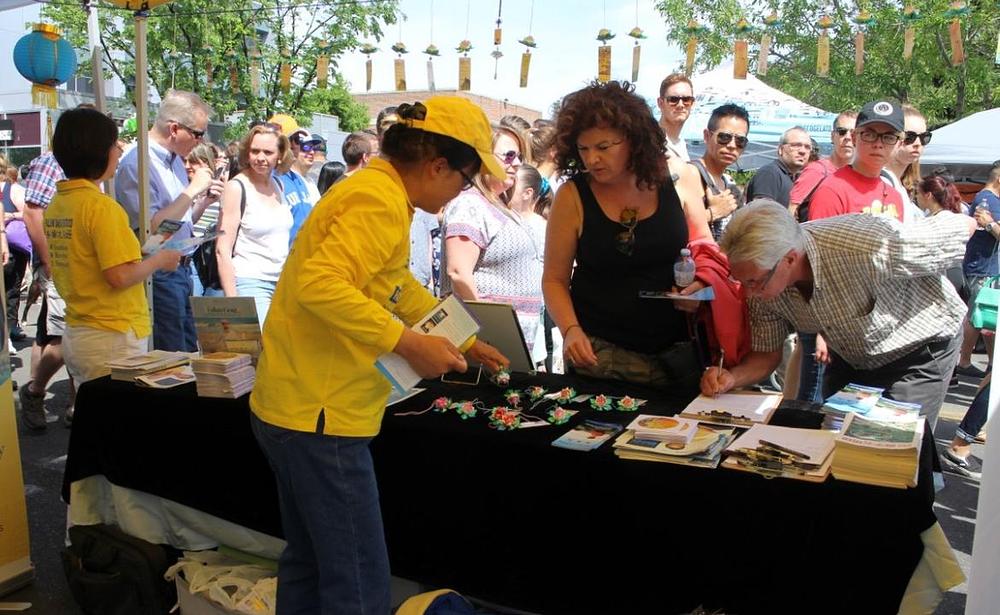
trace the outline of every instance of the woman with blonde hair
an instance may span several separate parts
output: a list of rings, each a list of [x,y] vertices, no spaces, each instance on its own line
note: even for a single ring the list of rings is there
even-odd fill
[[[279,276],[289,252],[289,236],[293,221],[291,210],[285,201],[281,188],[274,176],[275,169],[282,173],[291,166],[292,156],[288,138],[268,125],[262,124],[253,127],[240,143],[239,156],[240,172],[228,182],[222,200],[219,227],[222,232],[216,240],[216,256],[222,289],[226,297],[245,296],[254,297],[259,321],[263,327]]]
[[[916,205],[918,189],[922,179],[920,171],[920,158],[925,147],[931,140],[931,132],[927,130],[927,122],[921,112],[912,105],[904,103],[902,107],[904,118],[904,135],[896,144],[885,168],[886,173],[882,176],[901,194],[903,202],[903,223],[910,222],[923,216],[923,212]]]
[[[493,127],[493,155],[506,173],[504,181],[483,175],[474,179],[474,185],[449,202],[444,213],[441,235],[443,239],[441,289],[443,295],[452,292],[464,300],[482,300],[513,305],[530,352],[533,348],[542,308],[541,278],[544,246],[529,220],[535,214],[516,210],[510,201],[521,164],[523,142],[517,133],[502,127]]]

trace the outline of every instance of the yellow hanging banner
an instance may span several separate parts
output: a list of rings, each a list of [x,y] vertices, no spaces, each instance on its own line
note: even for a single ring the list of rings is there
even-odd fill
[[[820,77],[829,75],[830,61],[830,40],[827,31],[833,24],[832,20],[829,16],[825,15],[819,20],[818,25],[821,30],[817,43],[817,73]]]
[[[394,61],[394,66],[395,88],[396,91],[405,91],[407,88],[406,84],[405,65],[405,61],[401,58],[396,58]]]
[[[611,75],[611,47],[608,45],[603,45],[598,47],[598,81],[603,82],[609,82]]]
[[[471,90],[471,58],[465,56],[459,57],[459,91],[467,91]]]
[[[917,8],[910,4],[905,7],[903,11],[903,20],[905,25],[904,36],[903,59],[908,62],[912,57],[915,44],[915,23],[921,19],[921,14]]]
[[[757,70],[757,75],[766,76],[768,67],[769,51],[772,40],[770,33],[764,33],[761,38]]]
[[[865,53],[865,38],[863,32],[857,32],[855,35],[855,74],[859,75],[863,74]]]
[[[287,49],[281,51],[282,61],[280,68],[280,87],[281,91],[287,94],[290,90],[292,71],[292,66],[290,61],[291,55]]]
[[[631,79],[633,83],[637,82],[638,78],[640,62],[641,52],[640,40],[647,38],[642,29],[636,26],[627,35],[635,39],[632,56],[632,68]]]
[[[365,65],[366,71],[366,92],[371,90],[373,71],[373,60],[369,57],[366,61]]]
[[[961,18],[968,16],[970,13],[970,9],[963,0],[957,0],[951,3],[950,7],[945,13],[945,17],[951,20],[949,27],[949,33],[952,55],[951,60],[952,66],[957,66],[965,62],[964,46],[961,28]]]
[[[520,74],[520,78],[519,87],[527,87],[528,83],[528,79],[531,56],[530,52],[526,51],[521,55]]]
[[[684,30],[688,35],[686,46],[685,73],[688,77],[692,74],[694,66],[696,55],[698,40],[698,36],[704,29],[695,20],[691,19],[687,24]]]

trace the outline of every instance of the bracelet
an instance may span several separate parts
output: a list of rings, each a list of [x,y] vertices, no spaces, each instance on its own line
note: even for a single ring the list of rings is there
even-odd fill
[[[567,327],[563,333],[563,337],[564,339],[573,328],[580,328],[580,326],[577,322],[577,324],[569,325],[571,326]]]
[[[709,220],[708,223],[711,224],[714,222],[714,217],[715,219],[714,213],[711,208],[710,206],[706,208],[708,212],[709,216]]]

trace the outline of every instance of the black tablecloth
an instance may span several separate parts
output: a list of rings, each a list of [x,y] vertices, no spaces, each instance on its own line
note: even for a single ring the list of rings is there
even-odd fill
[[[702,605],[735,613],[895,613],[923,548],[918,534],[935,522],[930,472],[933,442],[925,439],[920,485],[915,489],[895,490],[830,480],[817,484],[720,469],[712,470],[616,459],[609,445],[584,453],[552,447],[550,442],[586,417],[628,423],[634,415],[591,411],[584,404],[569,424],[505,432],[491,429],[484,417],[463,421],[453,411],[401,417],[394,413],[425,408],[439,395],[500,405],[502,389],[486,383],[476,387],[435,383],[425,392],[389,409],[380,436],[372,443],[393,574],[436,586],[446,586],[483,599],[543,613],[676,613]],[[193,386],[157,392],[102,378],[80,387],[67,466],[65,483],[101,473],[115,484],[152,493],[272,535],[281,536],[273,479],[249,429],[247,399],[230,401],[196,398]],[[515,388],[538,383],[552,390],[570,384],[582,392],[625,393],[618,384],[542,375],[514,379]],[[643,412],[671,414],[687,401],[631,386],[627,392],[650,400]],[[780,408],[771,423],[816,428],[819,414]]]

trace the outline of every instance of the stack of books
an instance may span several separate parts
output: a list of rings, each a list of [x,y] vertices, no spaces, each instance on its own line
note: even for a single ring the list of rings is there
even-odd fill
[[[845,418],[842,432],[836,439],[836,448],[832,468],[835,479],[897,488],[916,487],[919,469],[919,462],[925,421],[919,414],[919,406],[882,398],[867,414],[850,414]]]
[[[727,456],[721,465],[727,468],[753,472],[770,477],[777,476],[815,482],[825,481],[830,472],[834,449],[834,434],[827,431],[755,424],[728,446],[725,452]]]
[[[685,418],[640,414],[628,425],[627,429],[633,432],[636,437],[646,440],[651,440],[680,448],[690,443],[694,437],[698,427],[698,421]]]
[[[251,363],[252,355],[244,353],[222,352],[212,352],[191,360],[192,367],[195,377],[198,395],[203,397],[226,398],[238,398],[252,390],[255,380],[255,371]]]
[[[129,381],[135,381],[138,377],[186,364],[190,361],[190,355],[183,352],[171,352],[160,350],[155,350],[150,352],[131,356],[106,362],[106,366],[110,369],[112,380]]]
[[[696,428],[694,436],[687,445],[670,444],[654,439],[644,439],[631,430],[627,430],[617,438],[613,445],[615,456],[625,459],[652,461],[708,468],[717,468],[720,462],[722,451],[732,442],[736,429],[729,427],[712,427],[701,425]]]

